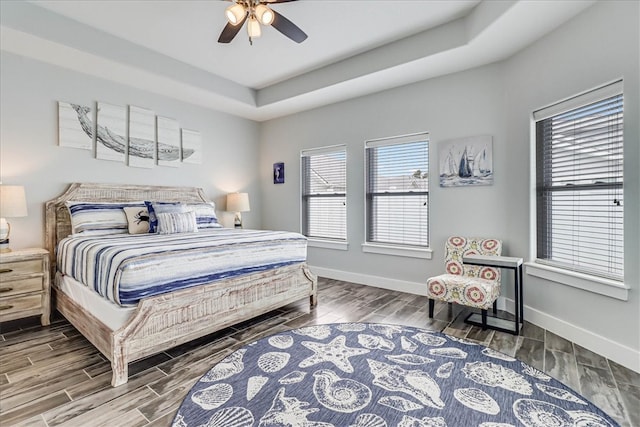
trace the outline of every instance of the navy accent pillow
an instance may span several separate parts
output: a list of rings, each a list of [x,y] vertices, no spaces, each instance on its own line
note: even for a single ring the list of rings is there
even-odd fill
[[[156,202],[144,201],[146,206],[149,214],[149,233],[157,233],[158,229],[158,224],[157,213],[181,213],[185,212],[185,207],[182,203],[178,202]]]

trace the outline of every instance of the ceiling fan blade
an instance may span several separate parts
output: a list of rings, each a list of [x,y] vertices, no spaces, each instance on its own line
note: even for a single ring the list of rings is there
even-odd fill
[[[227,23],[220,35],[218,41],[220,43],[230,43],[234,38],[240,30],[246,20],[246,16],[236,25],[232,25],[231,23]]]
[[[308,35],[297,26],[285,17],[279,13],[272,9],[274,15],[274,19],[271,26],[295,42],[300,43],[307,39]]]

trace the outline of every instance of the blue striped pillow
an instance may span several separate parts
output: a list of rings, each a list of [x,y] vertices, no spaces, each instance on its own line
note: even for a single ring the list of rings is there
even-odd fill
[[[187,212],[178,212],[158,213],[156,214],[158,223],[158,234],[166,234],[183,233],[196,232],[198,231],[195,214],[192,210]]]
[[[136,202],[119,202],[113,203],[103,202],[99,203],[93,202],[67,201],[66,204],[70,214],[72,233],[77,234],[77,233],[97,235],[116,234],[128,233],[128,222],[123,207],[135,207],[144,208],[144,204],[142,201]]]
[[[212,201],[207,203],[185,204],[185,211],[194,211],[196,216],[196,221],[198,229],[222,228],[222,225],[218,221],[215,210],[215,205]]]
[[[185,212],[185,207],[182,203],[178,202],[155,202],[145,201],[144,203],[147,208],[149,216],[149,233],[156,233],[158,225],[157,215],[158,213],[179,212]]]

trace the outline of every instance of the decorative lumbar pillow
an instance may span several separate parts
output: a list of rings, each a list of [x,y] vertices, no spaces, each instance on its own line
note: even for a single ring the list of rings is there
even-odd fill
[[[172,213],[170,212],[178,213],[186,211],[185,207],[182,203],[178,202],[155,202],[145,201],[144,203],[147,208],[149,216],[149,233],[156,233],[158,224],[157,217],[157,213]]]
[[[158,213],[156,214],[158,222],[158,234],[167,234],[182,233],[197,232],[198,230],[196,220],[195,212],[191,211],[186,212],[180,212]]]
[[[128,225],[128,230],[129,234],[136,234],[149,233],[149,214],[147,208],[143,206],[135,207],[127,207],[123,208],[127,219]]]
[[[222,226],[218,221],[215,210],[215,205],[212,201],[207,203],[190,203],[185,205],[186,211],[194,211],[196,216],[196,220],[198,229],[222,228]]]
[[[67,201],[65,204],[69,210],[73,234],[81,233],[86,234],[100,235],[109,234],[123,234],[128,232],[128,223],[126,215],[123,209],[126,207],[133,207],[144,208],[144,202],[123,202],[111,203],[103,202],[99,203],[91,202]]]

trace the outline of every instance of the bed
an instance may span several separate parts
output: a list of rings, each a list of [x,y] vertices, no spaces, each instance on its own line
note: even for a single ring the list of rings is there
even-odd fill
[[[112,367],[112,387],[122,385],[128,381],[128,363],[149,356],[308,297],[311,309],[317,304],[317,279],[310,271],[305,260],[262,270],[246,269],[246,273],[225,277],[217,277],[209,282],[140,299],[134,307],[119,307],[85,286],[79,286],[58,268],[56,255],[60,242],[73,233],[67,201],[104,203],[117,202],[157,201],[191,203],[208,203],[202,189],[191,187],[148,186],[86,183],[74,183],[60,196],[46,203],[46,247],[50,253],[51,272],[54,282],[55,305],[59,312],[108,358]],[[227,229],[226,234],[234,232]]]

